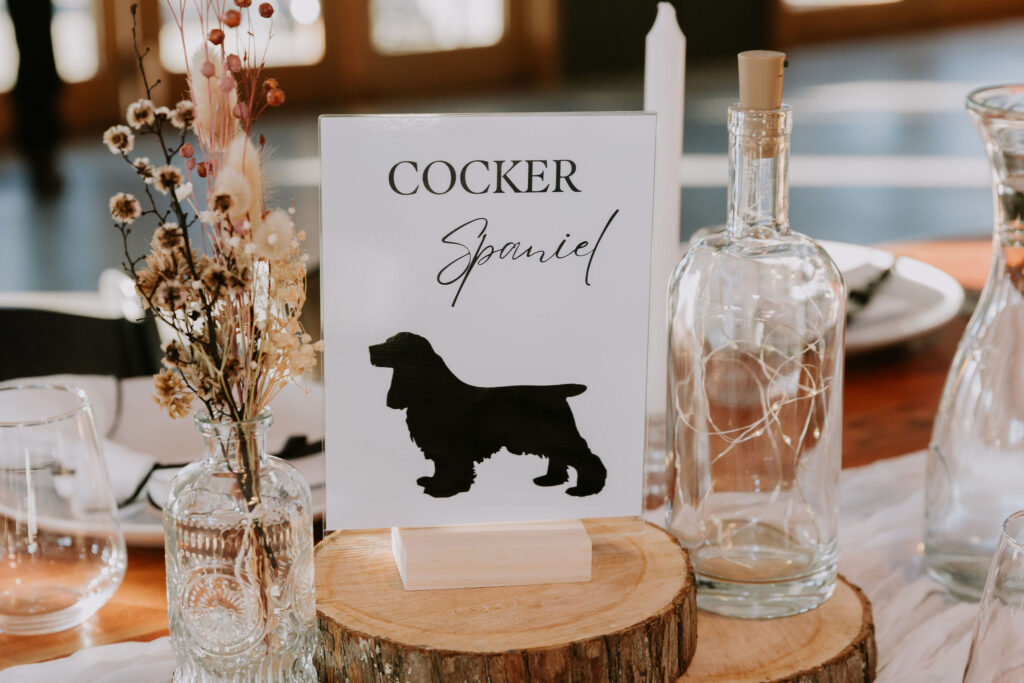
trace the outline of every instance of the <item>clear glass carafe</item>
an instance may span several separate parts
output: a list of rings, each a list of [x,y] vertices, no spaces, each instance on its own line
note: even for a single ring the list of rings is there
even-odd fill
[[[689,550],[698,581],[698,605],[713,612],[748,618],[784,616],[810,610],[831,596],[836,580],[837,485],[841,461],[841,408],[846,289],[832,259],[810,238],[789,230],[787,171],[791,110],[745,110],[736,105],[729,109],[730,177],[727,228],[695,241],[677,267],[670,286],[669,372],[671,417],[666,435],[673,473],[667,524]]]
[[[927,468],[925,548],[929,573],[959,597],[979,599],[1000,533],[1000,524],[1010,513],[1024,507],[1024,85],[982,88],[968,95],[967,107],[981,134],[992,170],[995,216],[992,265],[983,293],[959,346],[944,388],[934,427]]]
[[[252,421],[227,423],[195,418],[206,445],[204,458],[184,468],[174,477],[164,511],[169,628],[177,662],[175,682],[283,682],[317,680],[312,661],[316,641],[311,496],[308,484],[291,464],[266,454],[266,433],[272,420],[269,409]],[[256,460],[260,485],[251,488],[239,474],[247,460]]]

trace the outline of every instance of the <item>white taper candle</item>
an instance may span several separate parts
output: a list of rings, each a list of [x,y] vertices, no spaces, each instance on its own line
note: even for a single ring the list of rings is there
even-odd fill
[[[658,113],[656,147],[649,332],[647,412],[649,417],[665,416],[667,388],[667,291],[670,277],[680,253],[679,239],[680,227],[680,160],[682,151],[685,56],[685,37],[680,29],[673,6],[667,2],[658,2],[655,22],[646,37],[644,88],[644,110]]]

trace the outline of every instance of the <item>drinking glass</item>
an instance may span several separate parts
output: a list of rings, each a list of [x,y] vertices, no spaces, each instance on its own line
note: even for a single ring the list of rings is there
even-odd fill
[[[92,410],[83,390],[66,386],[38,384],[0,385],[0,633],[25,634],[51,633],[73,627],[93,615],[112,595],[123,579],[126,562],[125,546],[94,425]]]
[[[998,547],[992,560],[982,596],[967,666],[964,675],[964,683],[1009,683],[1024,680],[1024,510],[1010,516],[1003,525]]]

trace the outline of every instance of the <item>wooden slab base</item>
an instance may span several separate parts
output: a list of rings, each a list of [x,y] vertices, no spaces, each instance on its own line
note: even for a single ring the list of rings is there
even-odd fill
[[[758,621],[726,618],[702,611],[698,612],[698,647],[690,666],[679,682],[728,682],[861,683],[874,680],[877,660],[871,605],[861,590],[841,577],[833,596],[820,607],[808,613],[785,618]]]
[[[321,680],[361,682],[380,681],[565,681],[569,680],[672,681],[687,668],[696,646],[695,585],[688,558],[674,538],[652,525],[639,526],[635,520],[587,520],[585,524],[593,544],[592,581],[582,583],[406,592],[392,556],[389,530],[335,532],[316,547],[315,559],[318,623],[322,640],[316,663]]]
[[[479,524],[442,527],[392,528],[391,535],[393,556],[406,590],[469,588],[583,582],[590,581],[592,566],[592,543],[581,520],[512,524]]]

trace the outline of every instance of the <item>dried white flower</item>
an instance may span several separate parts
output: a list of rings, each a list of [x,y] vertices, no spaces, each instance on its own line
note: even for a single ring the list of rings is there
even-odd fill
[[[160,106],[155,109],[154,112],[155,117],[159,119],[166,120],[170,117],[171,112],[169,108],[165,106]]]
[[[138,174],[148,181],[153,178],[155,171],[155,167],[149,161],[148,157],[138,157],[132,161],[132,165]]]
[[[154,293],[153,299],[157,306],[172,311],[183,307],[186,302],[186,292],[184,286],[177,279],[165,279],[158,284]]]
[[[104,133],[102,138],[103,142],[113,154],[117,154],[126,153],[132,151],[134,144],[134,136],[130,129],[124,125],[115,125],[107,129]]]
[[[155,122],[155,112],[153,104],[149,99],[141,99],[132,103],[128,106],[126,116],[128,124],[134,128],[139,129],[144,126],[151,125]]]
[[[161,252],[168,253],[173,252],[175,249],[183,247],[185,243],[183,232],[179,227],[177,223],[168,222],[158,227],[153,236],[151,244],[154,250]]]
[[[244,176],[233,168],[228,167],[222,170],[217,174],[216,185],[208,197],[208,205],[210,209],[229,218],[233,222],[244,218],[252,205],[253,193]]]
[[[166,194],[179,187],[182,183],[184,178],[182,172],[176,167],[172,165],[165,165],[155,169],[154,181],[154,185],[161,193]]]
[[[183,130],[189,127],[193,122],[195,118],[195,107],[192,101],[186,99],[178,102],[170,115],[169,120],[174,127]]]
[[[141,206],[134,195],[122,192],[114,195],[109,202],[109,207],[111,215],[116,221],[123,223],[130,224],[141,215]]]
[[[176,198],[180,201],[192,194],[193,190],[192,183],[188,182],[190,183],[185,183],[176,189],[175,194]]]
[[[262,222],[253,228],[253,241],[256,257],[268,260],[278,260],[286,258],[290,252],[294,235],[294,225],[290,216],[280,209],[274,209],[266,216]]]
[[[202,223],[213,226],[218,224],[221,218],[213,211],[206,210],[208,211],[200,211],[198,215],[199,218]]]

